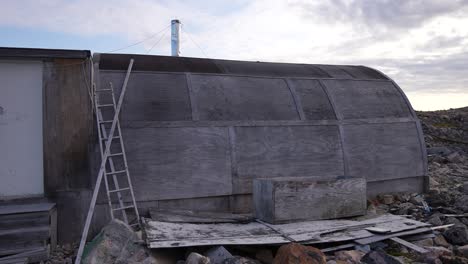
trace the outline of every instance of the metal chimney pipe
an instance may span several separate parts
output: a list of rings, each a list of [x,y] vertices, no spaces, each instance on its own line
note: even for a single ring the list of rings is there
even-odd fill
[[[179,56],[180,54],[180,21],[177,19],[173,19],[175,20],[171,20],[171,55],[174,56]]]

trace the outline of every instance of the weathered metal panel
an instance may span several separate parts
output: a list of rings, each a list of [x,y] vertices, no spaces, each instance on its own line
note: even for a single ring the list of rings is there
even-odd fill
[[[136,201],[141,201],[165,199],[174,199],[213,196],[227,195],[231,194],[231,170],[228,132],[226,128],[186,128],[163,128],[123,129],[123,133],[128,161],[135,193]]]
[[[383,79],[381,80],[387,79],[386,77],[377,71],[373,70],[373,69],[361,66],[351,66],[345,65],[343,66],[336,66],[338,67],[345,71],[354,78],[357,79]]]
[[[224,60],[215,60],[216,64],[220,66],[225,71],[223,72],[229,74],[252,75],[257,76],[298,77],[314,77],[325,78],[330,77],[327,73],[319,68],[312,65],[308,65],[284,63],[255,62],[238,61]]]
[[[344,119],[384,118],[397,117],[411,117],[407,104],[400,94],[396,87],[391,82],[381,81],[366,81],[344,80],[322,80],[335,103],[336,109],[342,115]]]
[[[344,140],[344,151],[349,170],[348,172],[350,176],[359,176],[366,177],[368,181],[377,181],[410,177],[424,175],[424,168],[423,159],[421,153],[419,140],[415,122],[403,123],[347,125],[343,126]]]
[[[196,102],[197,110],[200,120],[293,120],[299,118],[293,98],[284,80],[280,79],[257,78],[245,77],[223,76],[191,75],[193,98]]]
[[[233,193],[239,194],[252,192],[252,179],[257,178],[282,177],[291,177],[338,176],[344,174],[343,165],[343,159],[338,130],[338,126],[302,126],[286,127],[235,127],[234,149],[236,169],[233,173]]]
[[[135,192],[141,187],[140,202],[164,204],[173,209],[182,208],[193,200],[215,199],[214,207],[235,212],[248,212],[252,210],[252,179],[263,177],[306,177],[323,176],[332,178],[343,175],[366,176],[369,188],[368,195],[397,190],[420,190],[426,166],[423,156],[422,135],[415,123],[417,119],[403,93],[389,78],[377,71],[361,66],[315,65],[230,61],[176,57],[111,54],[100,54],[101,82],[113,79],[118,92],[129,58],[134,57],[136,70],[132,73],[129,83],[129,93],[125,100],[122,121],[127,148],[134,148],[128,154],[131,174],[138,178]],[[205,208],[199,202],[190,205],[190,209]],[[409,183],[416,185],[408,189],[404,185]],[[391,182],[390,186],[383,186],[381,182]]]
[[[131,73],[127,88],[129,92],[125,97],[121,119],[124,121],[137,121],[139,120],[152,121],[192,120],[189,95],[187,87],[185,75],[181,74],[147,73]],[[103,88],[108,88],[111,81],[118,96],[124,80],[125,75],[119,72],[102,72],[100,81]]]
[[[299,101],[304,114],[305,119],[310,120],[319,120],[336,119],[335,113],[329,100],[318,80],[294,79],[289,79],[288,83],[292,90],[293,89],[296,94]]]
[[[211,73],[222,73],[221,69],[215,64],[214,60],[209,59],[181,57],[161,56],[140,55],[132,54],[95,54],[94,56],[96,61],[99,61],[99,69],[108,70],[127,70],[129,59],[133,58],[135,61],[133,68],[134,71],[148,71],[171,72],[188,72]]]

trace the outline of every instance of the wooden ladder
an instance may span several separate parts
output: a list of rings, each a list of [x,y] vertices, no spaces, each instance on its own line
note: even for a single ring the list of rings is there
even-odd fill
[[[122,220],[128,224],[135,226],[140,226],[140,221],[127,164],[122,136],[119,121],[120,110],[122,105],[131,71],[135,60],[131,58],[127,71],[118,102],[116,105],[112,84],[108,90],[101,89],[95,91],[95,107],[99,138],[99,142],[102,160],[90,204],[75,262],[75,264],[80,264],[87,238],[102,180],[104,178],[110,211],[111,216],[114,220],[116,216],[115,212],[122,211]],[[125,205],[123,195],[130,193],[131,201],[130,205]],[[129,222],[127,211],[132,209],[135,219]],[[117,194],[118,207],[113,206],[112,195]],[[125,184],[121,185],[122,181],[118,179],[123,177],[125,180]],[[106,100],[102,95],[106,93],[109,95]],[[112,143],[118,139],[118,144],[112,144]],[[110,189],[111,181],[114,187]],[[118,162],[116,158],[121,158]],[[117,136],[115,133],[117,127]],[[110,123],[110,128],[107,127]]]

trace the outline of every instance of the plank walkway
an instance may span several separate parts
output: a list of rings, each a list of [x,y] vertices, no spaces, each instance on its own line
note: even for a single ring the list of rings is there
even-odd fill
[[[366,239],[373,240],[378,239],[389,238],[393,235],[409,233],[413,234],[431,231],[428,224],[394,215],[383,215],[371,219],[359,220],[329,220],[311,221],[274,225],[266,224],[261,222],[237,223],[198,224],[190,223],[175,223],[143,219],[143,226],[146,236],[146,240],[148,248],[164,248],[211,245],[246,245],[279,244],[288,243],[292,241],[308,244],[351,241],[362,242]],[[388,234],[383,235],[372,233],[364,228],[373,227],[389,230]]]

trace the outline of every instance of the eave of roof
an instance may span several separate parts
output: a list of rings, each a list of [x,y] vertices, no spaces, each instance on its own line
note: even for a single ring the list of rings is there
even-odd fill
[[[75,59],[85,59],[91,57],[91,52],[88,50],[77,50],[55,49],[29,48],[4,47],[0,47],[0,58],[22,58],[43,59],[52,58]]]

